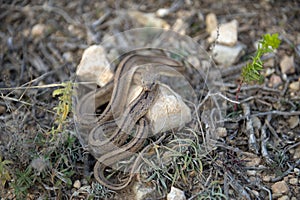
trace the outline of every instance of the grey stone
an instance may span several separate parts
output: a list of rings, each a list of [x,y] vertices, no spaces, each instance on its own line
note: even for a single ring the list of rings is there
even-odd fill
[[[227,66],[231,65],[237,61],[240,56],[244,53],[243,51],[245,47],[245,45],[241,43],[237,43],[236,45],[231,47],[218,44],[214,47],[213,52],[213,57],[216,62],[225,66]]]
[[[171,187],[171,191],[169,192],[167,196],[167,200],[186,200],[186,199],[185,195],[183,191],[177,188],[173,187]]]

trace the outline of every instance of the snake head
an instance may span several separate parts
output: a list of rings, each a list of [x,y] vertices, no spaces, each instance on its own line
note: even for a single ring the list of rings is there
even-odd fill
[[[142,86],[145,91],[152,91],[155,87],[155,86],[158,82],[159,77],[160,75],[156,73],[146,73],[148,74],[143,74],[142,81],[141,79]]]

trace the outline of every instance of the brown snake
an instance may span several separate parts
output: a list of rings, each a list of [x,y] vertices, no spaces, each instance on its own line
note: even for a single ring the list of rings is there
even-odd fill
[[[158,89],[158,85],[154,85],[153,90],[151,87],[151,91],[145,91],[140,94],[138,98],[133,101],[127,108],[124,112],[124,114],[121,118],[116,130],[106,139],[102,140],[98,140],[97,137],[103,138],[104,132],[97,130],[102,127],[104,125],[99,124],[90,132],[89,139],[89,146],[94,150],[101,154],[105,154],[115,149],[120,147],[125,142],[128,137],[128,135],[135,125],[138,120],[144,116],[147,112],[149,108],[153,103],[157,95]]]
[[[136,163],[132,166],[129,178],[125,182],[115,183],[108,180],[104,174],[106,167],[116,163],[119,161],[129,157],[141,149],[144,145],[148,133],[147,120],[143,117],[154,102],[158,91],[158,85],[151,75],[149,80],[144,80],[149,78],[145,73],[145,68],[140,66],[147,64],[159,64],[168,66],[174,68],[179,72],[182,68],[182,64],[168,57],[156,55],[149,55],[131,54],[122,59],[118,65],[113,80],[103,87],[88,93],[81,98],[78,103],[76,109],[77,118],[80,124],[86,126],[92,126],[88,130],[92,129],[88,134],[88,144],[91,152],[97,160],[94,170],[94,175],[97,181],[109,188],[115,190],[119,190],[124,188],[128,185],[132,178],[132,173],[137,168]],[[143,89],[140,95],[127,106],[126,105],[127,96],[132,82],[142,85]],[[108,102],[108,104],[99,117],[95,117],[95,110],[100,106]],[[135,126],[137,131],[129,142],[125,143]],[[164,68],[156,68],[160,70],[158,74],[173,74]],[[113,116],[114,120],[110,121]]]
[[[136,54],[132,54],[125,57],[118,65],[116,73],[113,80],[112,80],[103,87],[100,88],[87,94],[79,100],[76,110],[77,118],[81,125],[90,125],[98,121],[103,122],[108,120],[112,117],[112,113],[111,107],[116,108],[117,106],[120,113],[124,108],[125,104],[124,97],[126,97],[128,92],[133,74],[124,74],[129,71],[134,72],[134,70],[129,70],[137,66],[149,63],[157,63],[169,66],[173,68],[178,71],[182,71],[182,67],[180,63],[172,59],[162,56],[148,56]],[[106,103],[108,100],[109,102],[105,109],[99,117],[95,119],[94,114],[96,108]],[[94,106],[93,106],[92,102],[96,99]]]

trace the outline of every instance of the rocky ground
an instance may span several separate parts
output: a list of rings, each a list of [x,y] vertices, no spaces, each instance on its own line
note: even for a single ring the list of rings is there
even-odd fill
[[[295,0],[287,1],[266,0],[256,1],[225,0],[221,1],[162,0],[156,1],[72,1],[14,1],[0,1],[0,59],[1,63],[0,84],[0,199],[133,199],[140,195],[147,195],[140,199],[265,199],[300,199],[300,127],[299,123],[300,109],[300,2]],[[222,127],[216,130],[214,143],[205,142],[205,133],[210,131],[195,128],[193,132],[194,142],[189,143],[192,148],[180,150],[180,155],[170,164],[168,169],[158,168],[153,176],[137,177],[141,180],[148,180],[147,184],[130,187],[120,192],[111,191],[97,183],[92,174],[92,168],[84,162],[88,154],[77,139],[72,113],[65,119],[61,129],[57,127],[57,106],[60,100],[51,93],[59,87],[61,82],[74,81],[76,68],[81,59],[84,49],[94,44],[99,44],[112,35],[131,29],[146,26],[171,29],[177,32],[191,37],[212,56],[221,74],[222,84],[218,92],[230,99],[226,101],[226,115],[222,120]],[[277,51],[263,57],[264,65],[263,74],[265,78],[262,85],[242,85],[238,100],[241,104],[235,109],[231,100],[235,100],[242,67],[248,62],[255,53],[257,42],[265,33],[278,33],[281,43]],[[193,158],[193,164],[185,164],[187,158]],[[169,141],[173,141],[177,138],[169,136]],[[95,163],[91,155],[90,162]],[[214,42],[214,35],[219,39]],[[179,176],[175,170],[182,172]],[[214,33],[216,26],[219,30]]]

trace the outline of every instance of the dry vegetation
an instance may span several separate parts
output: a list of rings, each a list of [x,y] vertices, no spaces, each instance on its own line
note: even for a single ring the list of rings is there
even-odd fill
[[[279,33],[282,42],[276,53],[262,60],[267,63],[263,70],[265,77],[263,85],[242,85],[238,99],[241,103],[236,111],[233,103],[228,103],[227,115],[223,122],[227,135],[220,136],[212,148],[203,140],[205,132],[200,129],[188,129],[185,133],[189,133],[189,140],[179,133],[168,137],[161,145],[157,155],[162,155],[166,151],[170,151],[168,144],[172,147],[172,160],[166,165],[156,165],[155,170],[150,174],[145,173],[143,178],[156,186],[158,196],[164,196],[173,185],[185,191],[187,199],[277,199],[276,188],[288,188],[282,195],[289,199],[300,199],[300,127],[299,123],[300,103],[299,77],[300,73],[300,3],[296,1],[279,1],[275,0],[247,1],[229,0],[217,1],[179,1],[175,7],[169,0],[149,1],[48,1],[30,0],[21,1],[15,0],[9,1],[1,0],[0,5],[0,172],[0,199],[7,199],[72,199],[110,199],[114,197],[122,199],[132,191],[124,191],[118,194],[98,184],[92,176],[93,159],[82,147],[77,139],[71,112],[66,118],[66,110],[53,109],[63,100],[52,95],[54,90],[60,88],[61,83],[74,80],[76,67],[80,60],[83,50],[92,44],[100,44],[107,36],[142,25],[129,15],[132,9],[147,13],[155,13],[158,8],[174,7],[170,14],[163,18],[171,27],[179,17],[186,23],[185,34],[193,38],[206,50],[210,51],[210,45],[207,41],[208,35],[205,30],[205,16],[209,13],[215,13],[220,23],[236,19],[239,23],[239,40],[247,46],[245,54],[234,66],[220,69],[224,84],[221,93],[234,100],[242,67],[255,52],[253,43],[266,33]],[[287,74],[282,73],[280,62],[284,56],[294,56],[294,70]],[[150,167],[160,162],[158,158],[146,161],[145,168]],[[80,180],[81,184],[77,189],[74,185],[75,180]],[[58,95],[62,95],[69,91],[60,91]],[[195,118],[194,123],[200,122]]]

